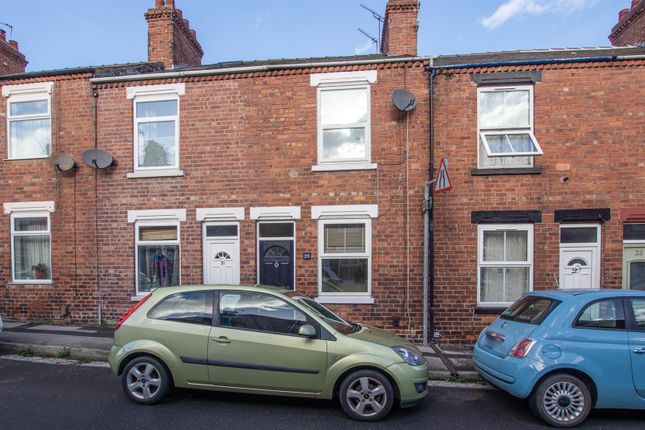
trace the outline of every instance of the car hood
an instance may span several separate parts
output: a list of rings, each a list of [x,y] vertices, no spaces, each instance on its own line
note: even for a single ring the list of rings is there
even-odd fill
[[[388,347],[403,346],[414,350],[418,352],[416,346],[407,340],[395,334],[385,330],[373,327],[363,325],[360,331],[353,333],[347,334],[348,337],[374,343]]]

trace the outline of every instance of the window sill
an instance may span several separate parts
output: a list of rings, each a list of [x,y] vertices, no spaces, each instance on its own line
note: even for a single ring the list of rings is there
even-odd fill
[[[324,304],[374,304],[374,298],[368,295],[358,296],[332,295],[323,295],[315,298],[316,302]]]
[[[9,285],[53,285],[53,280],[14,280],[9,283]]]
[[[471,176],[482,176],[505,175],[535,175],[542,174],[544,170],[542,167],[525,167],[521,168],[483,168],[485,169],[476,168],[471,170]]]
[[[498,306],[491,307],[485,306],[481,306],[481,305],[474,308],[474,314],[493,315],[500,314],[504,312],[507,308],[508,307]]]
[[[169,177],[183,177],[184,175],[183,170],[175,169],[160,169],[158,170],[145,170],[132,172],[127,174],[128,179],[148,178]]]
[[[373,170],[377,169],[377,163],[330,163],[328,164],[320,164],[312,166],[311,170],[315,172],[320,171],[337,171],[360,170]]]
[[[33,160],[46,159],[50,157],[51,156],[47,155],[45,156],[26,157],[22,158],[8,158],[2,160],[4,161],[22,161]]]

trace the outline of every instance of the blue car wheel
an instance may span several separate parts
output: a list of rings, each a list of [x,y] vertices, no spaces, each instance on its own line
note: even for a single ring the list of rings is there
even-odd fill
[[[533,413],[549,425],[556,427],[575,427],[586,419],[592,407],[593,399],[589,388],[585,382],[575,376],[564,373],[559,373],[548,377],[541,382],[533,392],[529,399],[529,404]]]

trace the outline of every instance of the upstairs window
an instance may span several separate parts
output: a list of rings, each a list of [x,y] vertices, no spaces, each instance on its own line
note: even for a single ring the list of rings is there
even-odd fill
[[[52,135],[51,126],[51,99],[52,83],[40,83],[36,84],[16,85],[3,87],[3,94],[7,99],[8,139],[8,159],[16,159],[45,158],[51,154]]]
[[[318,117],[318,164],[313,170],[343,170],[376,168],[371,163],[371,133],[370,84],[376,81],[376,72],[349,72],[318,74],[311,76],[312,85],[317,85]]]
[[[478,114],[479,168],[529,167],[533,166],[533,156],[542,155],[542,150],[533,133],[533,86],[521,86],[517,87],[479,87],[478,92]]]
[[[179,170],[179,121],[180,109],[179,96],[184,94],[184,84],[179,84],[136,87],[130,87],[127,91],[128,97],[134,99],[134,171]]]

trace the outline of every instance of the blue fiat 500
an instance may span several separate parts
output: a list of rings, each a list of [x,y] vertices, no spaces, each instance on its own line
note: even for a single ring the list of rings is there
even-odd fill
[[[473,362],[481,376],[494,385],[519,398],[527,398],[534,414],[550,425],[558,427],[573,427],[584,421],[592,408],[645,409],[645,291],[605,290],[556,290],[529,293],[516,302],[480,334],[474,352]]]

